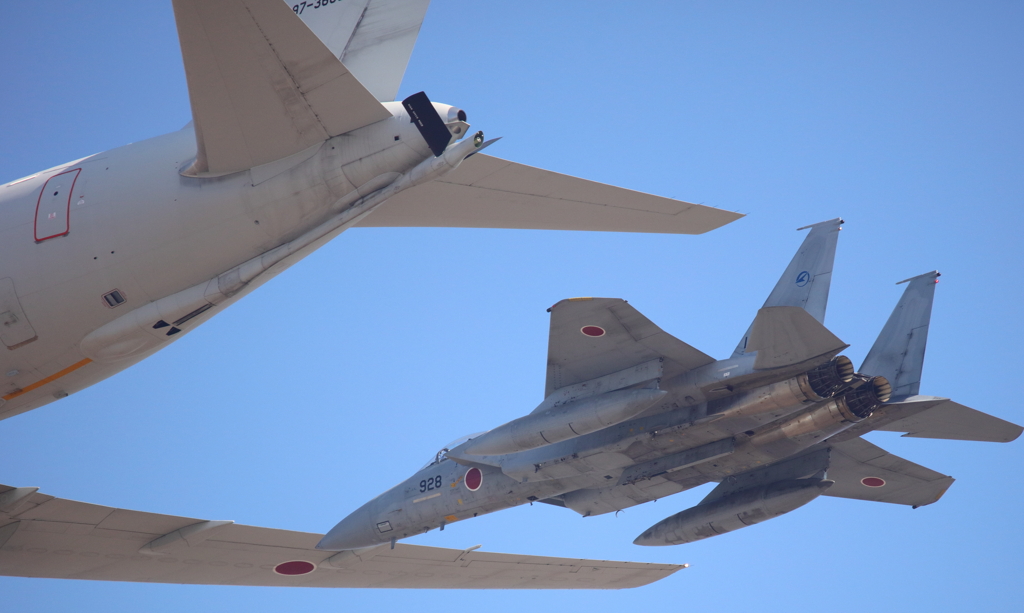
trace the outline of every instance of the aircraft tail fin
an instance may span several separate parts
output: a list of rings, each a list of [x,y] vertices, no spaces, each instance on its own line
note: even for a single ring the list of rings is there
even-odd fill
[[[886,377],[893,389],[893,403],[919,393],[929,325],[937,279],[941,275],[937,270],[899,282],[909,284],[865,359],[859,371],[866,374]]]
[[[189,91],[197,144],[196,160],[183,174],[203,177],[218,176],[241,171],[293,155],[330,138],[390,117],[390,113],[281,0],[222,0],[214,3],[200,0],[172,0]]]
[[[379,101],[390,101],[395,99],[430,0],[359,0],[326,4],[315,7],[316,1],[298,2],[289,0],[292,9],[313,32]]]
[[[799,230],[811,229],[762,307],[800,307],[820,323],[824,321],[838,236],[841,226],[844,222],[841,217],[799,228]],[[749,351],[748,346],[753,325],[752,323],[734,350],[733,356],[737,356]]]

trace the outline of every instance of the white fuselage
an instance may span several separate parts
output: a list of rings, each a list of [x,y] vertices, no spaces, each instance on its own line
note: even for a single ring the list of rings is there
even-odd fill
[[[40,406],[102,380],[162,348],[242,296],[358,221],[383,200],[363,197],[389,185],[432,155],[400,103],[385,103],[393,117],[330,140],[278,162],[217,178],[193,178],[179,174],[196,156],[196,141],[191,125],[180,131],[104,152],[47,170],[0,187],[0,339],[6,347],[0,350],[0,420]]]

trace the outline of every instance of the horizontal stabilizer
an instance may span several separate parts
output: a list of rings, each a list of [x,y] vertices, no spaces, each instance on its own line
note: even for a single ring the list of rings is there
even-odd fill
[[[909,284],[862,364],[860,371],[866,374],[886,377],[893,389],[892,397],[896,400],[919,394],[929,326],[936,284],[940,273],[934,271],[899,282]]]
[[[904,432],[906,437],[992,442],[1009,442],[1018,438],[1024,429],[1020,426],[947,399],[936,399],[929,397],[914,396],[902,403],[896,403],[885,406],[883,415],[886,423],[877,426],[873,429],[894,432]]]
[[[848,346],[835,336],[803,308],[792,306],[781,306],[760,308],[753,323],[747,348],[748,352],[757,351],[754,369],[769,369],[795,365],[817,358],[829,359]]]
[[[216,176],[240,171],[281,159],[331,138],[392,116],[298,17],[288,4],[279,0],[173,0],[173,4],[188,85],[197,143],[197,158],[186,174],[196,176]]]
[[[379,101],[390,101],[395,99],[427,9],[430,0],[350,0],[343,2],[329,2],[314,7],[311,2],[299,10],[300,18]]]
[[[533,229],[689,234],[702,234],[740,218],[741,214],[696,204],[655,196],[548,171],[476,153],[449,175],[398,194],[384,203],[359,223],[359,227],[443,227]]]
[[[323,535],[217,522],[215,529],[201,531],[202,538],[195,537],[196,527],[212,523],[197,519],[125,510],[57,498],[33,492],[15,513],[0,512],[0,575],[11,576],[185,584],[312,587],[474,589],[616,589],[642,586],[671,575],[685,566],[529,556],[400,544],[377,549],[370,555],[345,555],[314,549]],[[150,544],[170,539],[183,534],[172,555],[139,555]],[[0,485],[0,497],[16,488]]]
[[[832,444],[831,463],[826,477],[836,483],[823,494],[829,496],[907,505],[918,507],[936,502],[952,484],[954,479],[896,456],[859,437]]]
[[[687,370],[711,363],[714,359],[665,332],[623,300],[610,298],[575,298],[561,301],[549,309],[551,313],[545,398],[557,389],[598,378],[661,357],[671,360]]]
[[[834,260],[838,238],[843,220],[838,218],[798,228],[798,230],[811,229],[762,307],[792,306],[804,308],[819,323],[824,323]],[[752,329],[752,324],[736,347],[733,355],[737,356],[751,350],[747,347]]]

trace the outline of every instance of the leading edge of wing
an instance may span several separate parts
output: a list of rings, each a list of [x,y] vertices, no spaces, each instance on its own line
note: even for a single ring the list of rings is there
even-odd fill
[[[364,227],[450,227],[606,231],[652,233],[701,234],[720,227],[744,216],[734,212],[634,191],[532,167],[482,154],[475,154],[444,178],[402,192],[384,203],[357,225]]]
[[[313,548],[323,535],[210,521],[211,530],[202,530],[203,520],[120,509],[56,498],[30,489],[0,485],[0,575],[31,577],[186,584],[313,587],[475,589],[617,589],[642,586],[671,575],[685,566],[531,556],[397,544],[392,550],[386,545],[365,556],[342,555]],[[289,569],[312,569],[298,576],[279,573]],[[280,565],[288,562],[300,562],[287,568]]]

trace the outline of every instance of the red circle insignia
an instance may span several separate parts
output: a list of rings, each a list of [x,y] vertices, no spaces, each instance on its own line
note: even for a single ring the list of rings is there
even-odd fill
[[[600,337],[605,335],[606,331],[602,328],[598,326],[589,325],[581,328],[581,333],[587,336],[594,337]]]
[[[465,486],[471,491],[476,491],[482,486],[482,473],[479,468],[473,467],[468,470],[465,475],[464,482]]]
[[[861,479],[861,483],[865,486],[875,488],[884,486],[887,483],[883,479],[876,477],[866,477]]]
[[[315,565],[307,561],[296,560],[298,561],[290,561],[279,564],[273,569],[275,573],[282,575],[291,576],[302,575],[307,574],[316,569]]]

